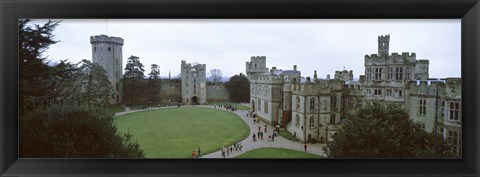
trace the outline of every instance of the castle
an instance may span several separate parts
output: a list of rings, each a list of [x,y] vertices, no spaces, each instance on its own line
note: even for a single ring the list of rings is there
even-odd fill
[[[333,79],[319,79],[315,70],[313,78],[307,77],[301,77],[301,72],[296,70],[296,65],[292,70],[284,71],[275,67],[269,70],[266,66],[266,56],[251,57],[251,61],[246,63],[246,72],[251,86],[250,110],[266,122],[283,127],[295,137],[302,141],[309,142],[322,142],[331,141],[333,136],[342,126],[338,123],[347,119],[350,115],[366,105],[380,104],[386,107],[394,106],[406,109],[413,121],[421,125],[428,132],[435,132],[441,134],[453,146],[457,154],[461,154],[461,78],[447,78],[443,79],[429,78],[428,70],[429,60],[417,60],[415,53],[389,54],[390,35],[378,36],[378,54],[365,55],[365,75],[360,75],[358,82],[353,80],[353,71],[336,71]]]
[[[250,84],[250,111],[268,123],[284,128],[298,139],[305,142],[322,142],[331,141],[333,136],[341,127],[340,123],[364,106],[376,103],[389,107],[400,107],[408,110],[411,119],[422,126],[428,132],[434,132],[442,135],[454,149],[461,156],[462,135],[461,90],[461,78],[429,78],[428,68],[429,60],[422,59],[416,60],[416,53],[389,53],[390,35],[378,36],[378,54],[365,55],[364,60],[365,71],[364,75],[360,75],[358,80],[353,80],[353,70],[336,71],[333,80],[328,74],[326,79],[319,79],[315,70],[313,77],[302,77],[295,64],[292,70],[282,70],[275,67],[266,68],[266,56],[253,56],[246,64],[246,71]],[[192,64],[181,60],[181,81],[174,79],[162,80],[161,94],[162,102],[177,100],[185,104],[203,104],[209,101],[228,101],[228,93],[223,85],[208,85],[206,77],[206,64]],[[100,35],[90,37],[92,48],[92,61],[104,67],[113,89],[110,103],[122,103],[122,50],[123,42],[122,38]]]

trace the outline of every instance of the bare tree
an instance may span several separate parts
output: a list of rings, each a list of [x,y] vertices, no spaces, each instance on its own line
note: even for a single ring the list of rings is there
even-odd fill
[[[213,81],[211,82],[217,83],[222,81],[222,73],[220,69],[213,68],[215,69],[211,69],[210,72],[210,79]]]

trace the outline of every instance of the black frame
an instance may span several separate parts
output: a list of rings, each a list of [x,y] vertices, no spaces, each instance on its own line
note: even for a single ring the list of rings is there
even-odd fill
[[[1,31],[0,88],[0,176],[154,176],[336,176],[480,176],[479,153],[480,144],[479,129],[479,97],[480,21],[480,3],[476,0],[321,0],[176,0],[113,1],[109,0],[40,0],[36,1],[26,0],[0,0]],[[286,18],[290,19],[305,18],[351,18],[355,19],[370,18],[412,19],[417,18],[462,18],[462,67],[463,137],[463,159],[453,160],[385,160],[363,159],[359,160],[339,159],[313,160],[294,160],[278,159],[274,160],[230,159],[203,159],[199,160],[181,159],[36,159],[18,159],[18,128],[17,119],[18,71],[17,54],[18,18],[222,18]]]

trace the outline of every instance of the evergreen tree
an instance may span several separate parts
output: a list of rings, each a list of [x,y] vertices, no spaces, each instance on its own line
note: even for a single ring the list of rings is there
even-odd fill
[[[328,143],[324,149],[328,157],[335,158],[442,158],[453,157],[454,155],[450,147],[442,137],[435,133],[427,133],[417,124],[411,121],[406,111],[398,108],[386,108],[380,105],[376,104],[373,106],[369,106],[360,110],[343,124],[341,129],[337,134],[333,135],[333,141]]]
[[[156,97],[158,96],[160,87],[161,80],[160,77],[160,67],[156,64],[152,64],[151,67],[151,71],[149,74],[149,90],[151,90],[152,96],[152,102],[156,103]]]
[[[41,97],[52,93],[57,85],[55,81],[52,77],[52,68],[48,66],[48,62],[42,55],[49,47],[50,45],[59,42],[54,40],[54,36],[52,33],[60,21],[50,20],[42,25],[34,24],[33,25],[29,19],[20,19],[19,22],[19,86],[19,103],[21,108],[29,108],[25,103],[26,101],[31,102],[36,97]]]
[[[238,74],[240,75],[236,75],[230,78],[230,79],[226,84],[226,88],[229,93],[229,97],[231,101],[238,102],[248,102],[250,97],[250,86],[248,78],[242,73]]]
[[[127,59],[127,64],[125,69],[124,77],[123,75],[124,84],[123,84],[125,88],[124,91],[124,95],[128,95],[130,98],[130,104],[133,104],[134,100],[134,98],[136,95],[136,90],[141,89],[142,83],[144,77],[144,73],[143,64],[139,61],[139,57],[133,56],[133,55]]]

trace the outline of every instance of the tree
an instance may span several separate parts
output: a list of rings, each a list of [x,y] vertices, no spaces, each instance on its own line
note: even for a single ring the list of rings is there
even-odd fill
[[[19,103],[21,108],[26,108],[25,101],[30,101],[34,97],[39,97],[51,94],[54,90],[56,85],[55,81],[52,77],[52,72],[51,67],[49,67],[46,58],[42,57],[42,53],[48,49],[50,45],[59,42],[52,39],[54,38],[53,31],[60,22],[61,21],[50,20],[43,25],[31,24],[31,20],[27,19],[20,19],[19,22],[19,90]]]
[[[231,101],[238,102],[248,102],[250,98],[250,86],[248,78],[243,74],[241,73],[238,75],[236,75],[230,78],[230,79],[226,84],[226,88],[229,93],[229,97]]]
[[[210,78],[214,84],[215,83],[222,82],[222,73],[220,69],[219,69],[213,68],[215,69],[211,69],[210,72]]]
[[[149,90],[151,90],[152,94],[152,101],[155,102],[156,100],[157,95],[158,97],[159,91],[160,85],[159,85],[161,81],[160,78],[160,67],[156,64],[152,64],[151,67],[151,71],[149,74]]]
[[[141,87],[141,84],[144,77],[144,73],[143,64],[139,61],[139,57],[133,56],[132,54],[132,56],[128,58],[126,68],[124,69],[125,71],[123,78],[124,82],[123,82],[126,89],[124,89],[124,95],[129,95],[130,99],[130,104],[133,104],[133,99],[135,95],[136,88]]]
[[[333,141],[328,143],[324,149],[327,155],[332,158],[436,158],[455,157],[450,147],[440,135],[433,133],[427,133],[417,124],[411,121],[406,111],[398,108],[390,108],[386,109],[380,105],[376,104],[373,106],[369,106],[360,110],[343,124],[341,129],[337,134],[333,135]]]
[[[25,158],[142,158],[146,155],[137,143],[132,142],[130,134],[119,132],[113,121],[113,114],[104,109],[97,107],[84,104],[75,100],[62,100],[61,102],[51,103],[47,105],[39,107],[28,112],[23,116],[20,117],[19,126],[20,131],[19,146],[19,156]]]

